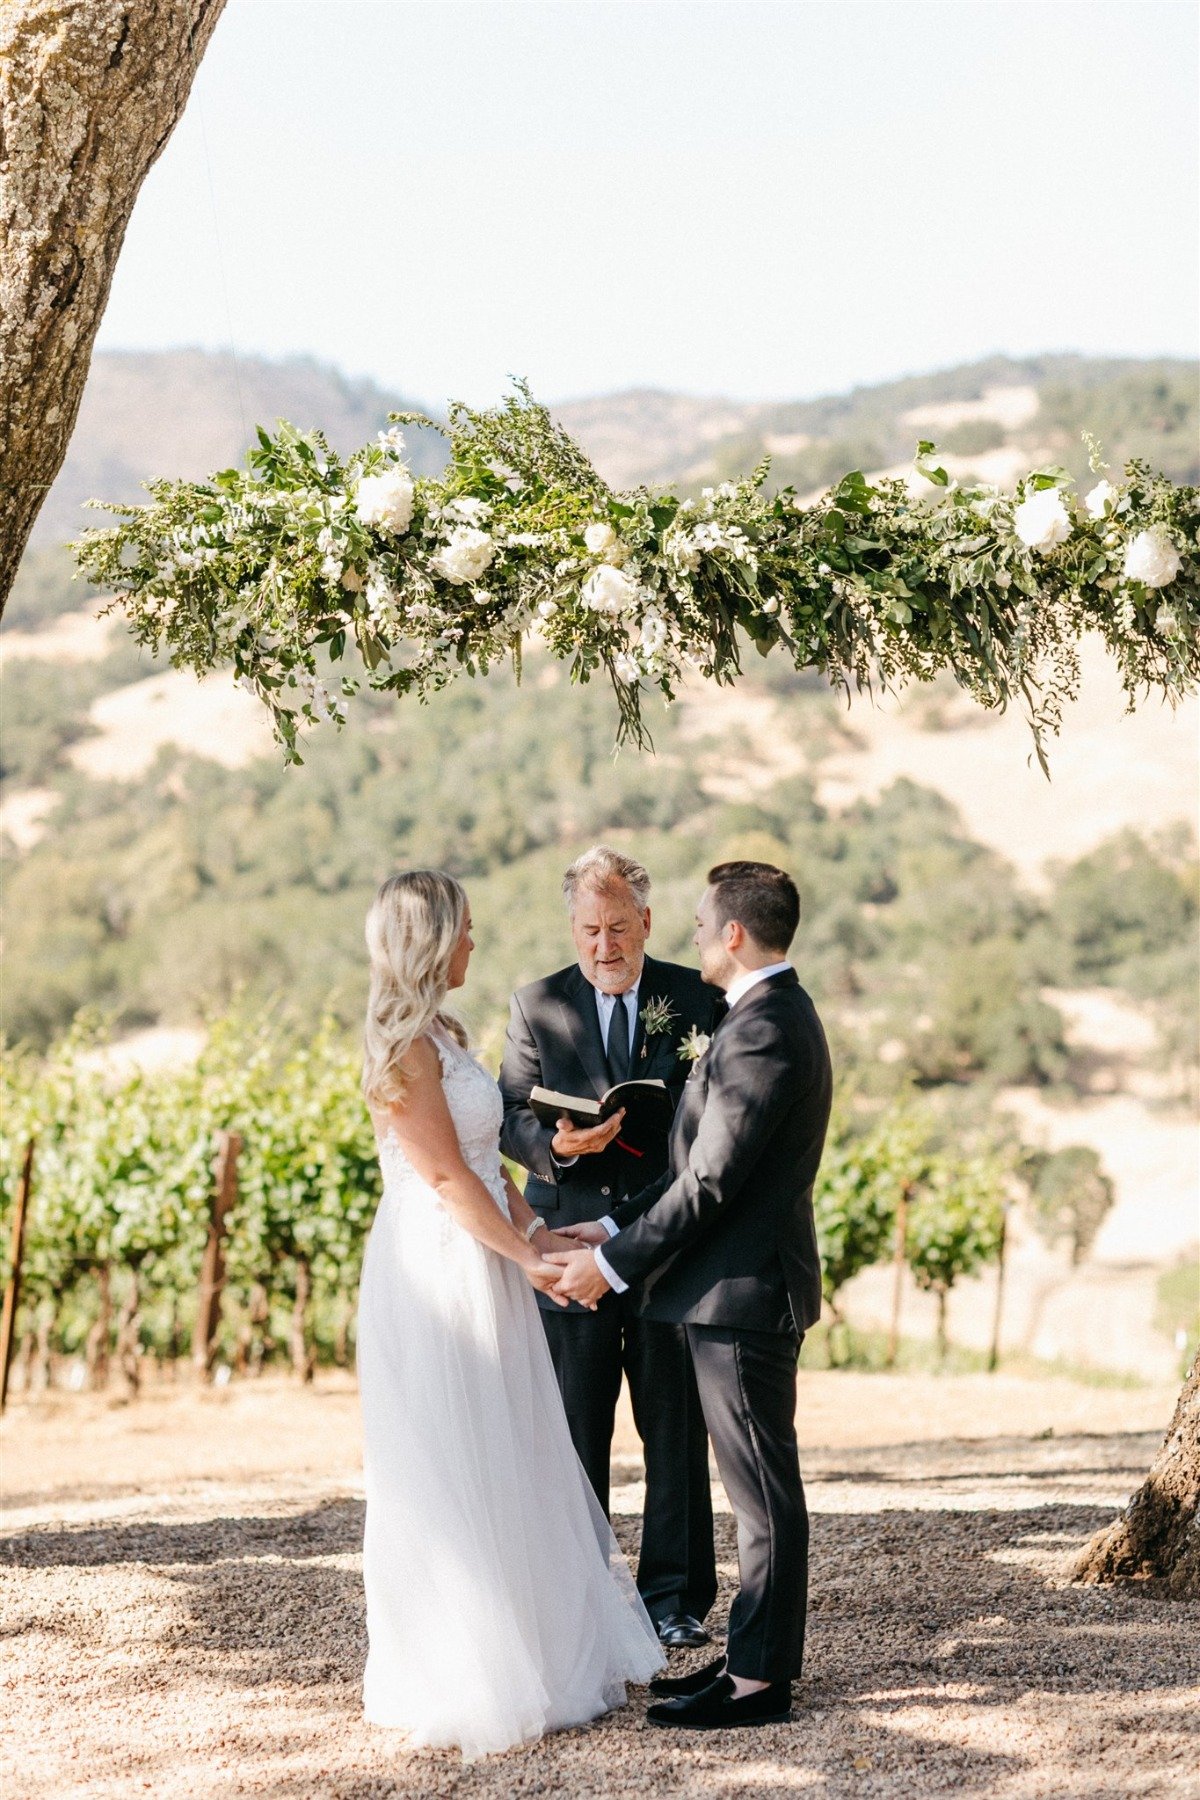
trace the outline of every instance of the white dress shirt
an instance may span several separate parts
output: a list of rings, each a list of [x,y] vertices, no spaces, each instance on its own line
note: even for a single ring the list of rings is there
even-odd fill
[[[783,960],[767,966],[746,972],[735,979],[726,990],[726,1005],[730,1012],[741,998],[755,986],[769,978],[789,970],[791,966],[788,961]],[[621,1279],[611,1267],[600,1248],[596,1247],[593,1252],[597,1266],[612,1290],[620,1294],[627,1290],[628,1284]],[[610,1239],[618,1234],[619,1229],[611,1217],[606,1215],[598,1221],[607,1232]]]

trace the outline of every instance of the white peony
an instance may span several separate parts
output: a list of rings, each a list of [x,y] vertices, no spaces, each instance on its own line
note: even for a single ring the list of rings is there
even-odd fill
[[[1177,576],[1182,565],[1181,557],[1170,537],[1161,527],[1152,527],[1141,532],[1130,542],[1125,555],[1123,572],[1126,579],[1137,581],[1150,588],[1167,587]]]
[[[1084,498],[1084,506],[1089,516],[1094,520],[1102,519],[1108,507],[1117,498],[1118,490],[1105,479],[1101,479]]]
[[[488,533],[468,526],[455,528],[442,550],[431,559],[433,568],[448,581],[458,585],[472,583],[479,579],[492,562],[497,547]]]
[[[445,508],[448,515],[464,523],[481,528],[491,516],[492,508],[485,500],[471,496],[459,496]]]
[[[358,518],[364,525],[381,527],[397,536],[407,531],[412,519],[415,492],[413,480],[401,469],[393,469],[380,474],[363,477],[359,482],[355,497],[355,507]]]
[[[618,536],[614,528],[606,522],[597,521],[588,525],[584,533],[584,542],[587,549],[592,555],[603,556],[616,548]]]
[[[620,570],[608,564],[602,564],[589,576],[582,589],[582,599],[585,606],[598,613],[618,615],[632,605],[636,598],[636,589],[628,577]]]
[[[1015,509],[1013,516],[1014,528],[1018,537],[1031,549],[1044,553],[1067,540],[1072,528],[1070,517],[1056,488],[1035,491]]]

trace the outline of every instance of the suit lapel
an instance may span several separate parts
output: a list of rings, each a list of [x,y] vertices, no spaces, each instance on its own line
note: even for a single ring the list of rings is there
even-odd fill
[[[600,1029],[595,993],[591,985],[577,968],[568,981],[566,993],[559,1002],[570,1037],[588,1079],[592,1082],[596,1098],[600,1100],[611,1084]]]

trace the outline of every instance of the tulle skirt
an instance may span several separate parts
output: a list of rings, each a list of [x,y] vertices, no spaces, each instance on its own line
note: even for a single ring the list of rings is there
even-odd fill
[[[578,1725],[625,1703],[625,1682],[644,1683],[665,1664],[656,1634],[573,1448],[533,1292],[514,1264],[486,1249],[450,1219],[429,1189],[424,1199],[410,1188],[402,1197],[385,1194],[367,1248],[360,1298],[358,1356],[365,1437],[366,1516],[364,1562],[369,1648],[364,1685],[365,1717],[379,1725],[404,1728],[413,1744],[459,1748],[468,1759],[536,1740],[547,1731]]]

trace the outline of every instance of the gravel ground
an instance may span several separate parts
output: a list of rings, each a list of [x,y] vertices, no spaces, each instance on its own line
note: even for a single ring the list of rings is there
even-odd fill
[[[445,1753],[408,1753],[401,1738],[362,1725],[358,1692],[365,1645],[360,1573],[362,1514],[352,1391],[336,1384],[312,1394],[251,1383],[221,1401],[161,1392],[124,1409],[90,1398],[14,1405],[4,1427],[9,1508],[0,1542],[5,1596],[0,1777],[7,1800],[124,1800],[141,1792],[174,1800],[257,1794],[283,1797],[482,1796],[926,1796],[949,1792],[1010,1798],[1200,1796],[1200,1608],[1064,1584],[1071,1552],[1122,1502],[1151,1459],[1172,1397],[1152,1390],[1061,1392],[1054,1436],[1040,1436],[1047,1385],[832,1376],[809,1378],[806,1417],[830,1441],[803,1452],[814,1530],[808,1669],[796,1687],[793,1724],[746,1733],[672,1734],[645,1727],[641,1693],[609,1720],[470,1767]],[[614,1523],[626,1552],[636,1553],[640,1471],[625,1425],[618,1446]],[[722,1588],[714,1623],[724,1620],[735,1572],[732,1518],[716,1485]],[[963,1414],[978,1421],[973,1435],[938,1436]]]

